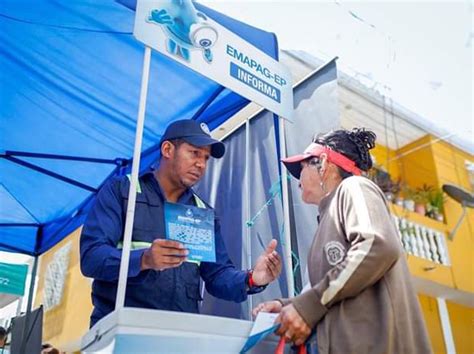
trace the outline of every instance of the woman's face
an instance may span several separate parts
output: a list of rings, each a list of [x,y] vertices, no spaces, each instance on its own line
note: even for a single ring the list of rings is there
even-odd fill
[[[302,191],[302,198],[305,203],[319,205],[320,200],[325,196],[325,192],[321,189],[321,176],[319,171],[321,166],[318,158],[313,158],[301,162],[302,169],[300,177],[300,187]]]

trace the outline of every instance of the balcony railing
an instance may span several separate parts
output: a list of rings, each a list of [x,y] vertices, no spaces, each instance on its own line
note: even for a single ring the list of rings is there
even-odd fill
[[[450,265],[444,234],[438,230],[413,222],[403,217],[392,215],[398,230],[399,237],[406,252],[415,256],[429,260],[436,263],[448,266]]]

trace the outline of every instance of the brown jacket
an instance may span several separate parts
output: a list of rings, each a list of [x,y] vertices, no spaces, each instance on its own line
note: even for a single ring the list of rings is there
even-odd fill
[[[356,353],[360,354],[375,353],[431,353],[431,349],[416,295],[411,283],[410,275],[402,247],[383,194],[375,184],[366,178],[353,176],[345,179],[333,192],[322,200],[319,207],[320,215],[320,223],[309,252],[308,267],[311,289],[287,301],[292,303],[299,313],[312,328],[316,327],[319,353]]]

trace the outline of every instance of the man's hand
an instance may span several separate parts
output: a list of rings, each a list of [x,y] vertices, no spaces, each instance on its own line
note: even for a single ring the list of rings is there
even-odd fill
[[[277,323],[281,323],[281,325],[277,331],[276,334],[284,338],[288,342],[294,342],[296,346],[303,344],[311,333],[311,329],[297,311],[291,303],[281,309],[280,314],[275,321]]]
[[[282,267],[281,258],[275,250],[277,245],[277,241],[273,238],[268,245],[266,249],[260,256],[257,260],[256,264],[253,270],[252,278],[255,285],[260,286],[266,285],[273,281],[280,275]]]
[[[160,270],[177,267],[187,260],[186,256],[190,253],[184,248],[183,244],[175,241],[163,239],[155,239],[149,249],[147,249],[143,254],[141,261],[141,270],[151,269]]]
[[[272,300],[274,301],[269,301],[261,303],[253,309],[252,313],[255,318],[259,312],[278,313],[280,312],[283,307],[282,303],[280,301]]]

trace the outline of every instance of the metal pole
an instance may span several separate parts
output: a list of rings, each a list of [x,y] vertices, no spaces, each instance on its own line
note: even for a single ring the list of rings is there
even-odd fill
[[[38,256],[35,256],[32,271],[30,277],[30,286],[28,296],[27,308],[25,318],[24,324],[22,332],[22,335],[25,340],[23,340],[21,345],[20,352],[22,354],[26,354],[26,347],[28,338],[27,338],[29,330],[29,324],[31,313],[33,297],[34,290],[38,264]]]
[[[456,354],[455,342],[454,341],[449,314],[446,303],[446,300],[439,297],[437,297],[438,312],[441,324],[446,352],[450,354]]]
[[[463,220],[466,214],[467,210],[465,205],[462,205],[462,209],[463,211],[461,216],[458,220],[455,226],[451,232],[449,233],[448,238],[451,242],[453,240],[455,235]]]
[[[284,254],[284,263],[286,267],[286,277],[289,297],[293,297],[295,293],[294,290],[293,267],[291,248],[290,221],[289,211],[288,178],[287,171],[282,162],[281,164],[282,192],[284,221],[284,236],[283,234],[284,243],[282,247]],[[286,154],[285,119],[279,116],[279,129],[280,151],[281,158],[285,158]]]
[[[135,210],[136,194],[140,161],[140,157],[144,124],[150,65],[151,53],[151,48],[147,46],[145,48],[140,96],[138,115],[133,158],[132,163],[132,170],[127,208],[123,245],[117,293],[115,310],[123,308],[125,303],[125,296],[129,264],[131,243]]]
[[[245,150],[245,187],[244,194],[246,199],[245,204],[245,220],[249,221],[251,217],[250,208],[250,174],[249,170],[250,166],[250,119],[247,117],[245,125],[246,137]],[[251,242],[251,227],[245,224],[246,256],[246,268],[249,269],[252,267]],[[248,319],[251,320],[252,316],[251,314],[253,306],[253,300],[251,296],[248,299]]]
[[[23,300],[24,296],[21,296],[18,300],[16,315],[16,316],[20,316],[21,314],[21,309],[23,304]]]

